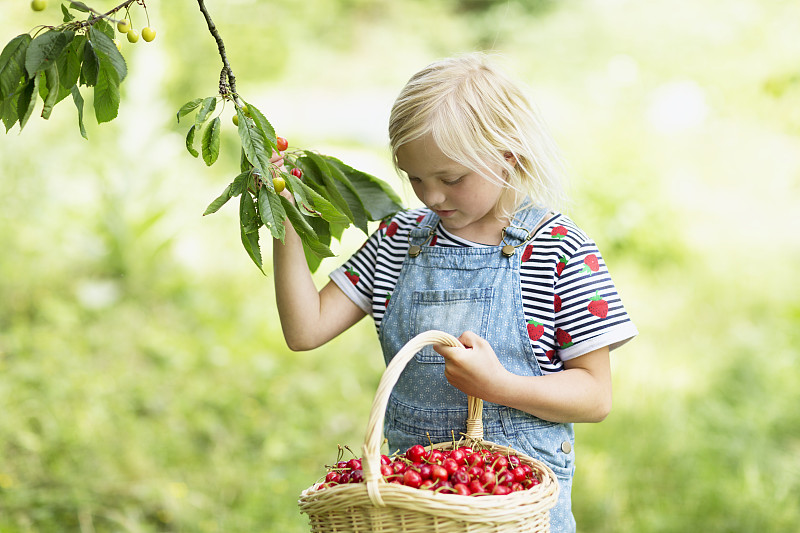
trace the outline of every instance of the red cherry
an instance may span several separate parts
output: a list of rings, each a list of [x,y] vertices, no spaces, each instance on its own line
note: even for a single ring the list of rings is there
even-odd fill
[[[431,450],[428,454],[426,458],[429,463],[436,464],[441,464],[444,460],[444,456],[442,452],[438,450]]]
[[[468,487],[472,495],[485,494],[486,490],[484,488],[478,480],[473,480],[469,483]]]
[[[326,482],[331,482],[338,483],[340,479],[340,473],[335,471],[332,471],[327,473],[326,478],[325,477]]]
[[[512,484],[511,488],[512,492],[517,492],[525,490],[524,486],[520,483],[516,482]]]
[[[392,466],[394,473],[398,474],[402,474],[403,473],[407,470],[407,466],[404,462],[400,461],[399,461],[392,463]]]
[[[340,474],[340,476],[339,483],[344,484],[346,484],[350,482],[351,472],[347,471]]]
[[[515,482],[521,482],[526,478],[526,474],[524,469],[521,467],[517,467],[512,470],[511,471],[511,475],[512,473]]]
[[[456,462],[458,465],[463,464],[465,460],[467,455],[464,449],[459,448],[450,452],[449,458]]]
[[[474,478],[476,479],[480,477],[484,472],[485,471],[483,467],[481,466],[476,465],[469,467],[469,468],[467,472],[470,478]]]
[[[412,470],[406,470],[403,476],[403,484],[410,487],[416,488],[420,488],[423,480],[419,472]]]
[[[394,474],[394,471],[391,465],[381,465],[381,475],[386,478]]]
[[[447,481],[449,477],[449,474],[447,470],[444,466],[436,464],[431,466],[431,479],[442,482]]]
[[[406,451],[406,457],[409,461],[414,462],[420,462],[426,453],[424,447],[418,444],[411,447]]]
[[[508,464],[508,460],[505,456],[499,455],[494,458],[492,462],[492,467],[495,472],[500,472],[507,468]]]
[[[360,469],[356,469],[358,470],[355,470],[351,473],[349,482],[352,483],[360,483],[364,481],[363,472],[364,471]]]
[[[435,480],[430,479],[426,479],[421,482],[421,483],[419,487],[421,489],[433,490],[435,488],[436,484]]]
[[[467,464],[471,466],[475,466],[484,467],[484,456],[479,453],[474,453],[467,456]]]
[[[432,478],[432,466],[428,464],[420,465],[419,472],[423,480]]]
[[[491,490],[495,486],[497,481],[496,474],[491,471],[486,471],[480,476],[479,481],[486,489]]]
[[[467,484],[461,483],[456,483],[453,488],[456,494],[464,496],[468,496],[472,494]]]
[[[453,474],[459,467],[459,463],[451,457],[446,458],[441,465],[446,469],[449,474]]]
[[[391,460],[387,455],[381,455],[381,464],[383,465],[387,465],[391,464],[392,461]]]
[[[276,140],[276,146],[279,152],[280,151],[285,151],[288,147],[288,140],[282,137],[278,136]]]
[[[455,484],[468,484],[470,480],[470,476],[465,468],[460,468],[451,474],[450,479]]]
[[[346,467],[352,469],[350,470],[355,470],[363,468],[362,467],[362,463],[360,459],[359,459],[353,458],[355,459],[351,459],[346,463]]]
[[[511,493],[513,491],[506,485],[496,485],[492,490],[492,494],[495,495],[506,495]]]
[[[297,178],[301,178],[303,174],[301,169],[295,167],[291,169],[291,174]]]
[[[441,480],[434,485],[434,488],[439,491],[445,493],[452,493],[454,492],[453,488],[453,484],[448,480]]]

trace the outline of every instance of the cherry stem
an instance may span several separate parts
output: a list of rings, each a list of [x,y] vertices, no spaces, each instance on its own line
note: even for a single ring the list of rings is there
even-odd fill
[[[226,53],[224,43],[206,7],[204,0],[197,0],[200,10],[203,14],[207,24],[209,31],[216,41],[218,49],[223,65],[220,77],[220,92],[224,97],[231,93],[236,99],[237,95],[236,83],[234,75]]]

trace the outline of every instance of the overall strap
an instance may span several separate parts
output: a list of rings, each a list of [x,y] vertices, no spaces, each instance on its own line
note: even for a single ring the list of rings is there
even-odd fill
[[[431,210],[415,227],[410,230],[409,235],[409,241],[419,240],[426,241],[431,235],[433,231],[435,231],[439,221],[439,217]]]
[[[505,243],[515,245],[525,242],[532,237],[534,231],[546,214],[548,209],[544,207],[537,207],[532,205],[530,201],[526,201],[522,209],[516,214],[512,223],[504,231],[504,235]]]

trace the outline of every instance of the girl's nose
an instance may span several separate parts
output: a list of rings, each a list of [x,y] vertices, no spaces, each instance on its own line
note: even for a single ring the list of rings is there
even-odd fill
[[[423,193],[424,195],[423,202],[428,206],[436,206],[441,204],[445,201],[445,196],[441,190],[437,187],[426,187]]]

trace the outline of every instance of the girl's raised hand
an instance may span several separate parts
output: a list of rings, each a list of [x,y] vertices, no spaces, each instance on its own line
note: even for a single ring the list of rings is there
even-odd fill
[[[445,376],[450,384],[468,395],[488,401],[493,401],[503,389],[505,380],[511,375],[499,360],[490,344],[483,338],[471,331],[466,331],[458,338],[465,348],[452,347],[438,344],[433,346],[434,350],[445,358]]]

